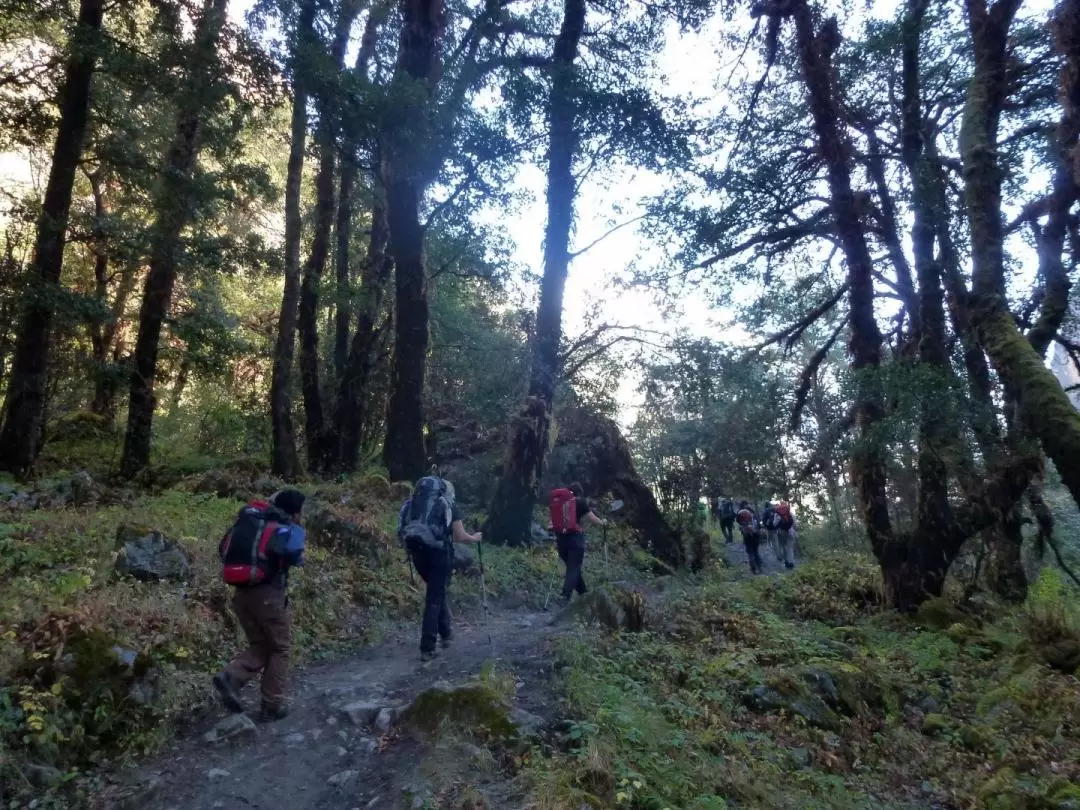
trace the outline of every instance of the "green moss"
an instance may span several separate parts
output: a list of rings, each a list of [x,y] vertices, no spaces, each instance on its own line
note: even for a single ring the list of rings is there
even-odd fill
[[[937,736],[946,732],[951,728],[951,723],[944,715],[932,713],[925,716],[922,725],[922,732],[929,736]]]
[[[507,704],[495,690],[485,684],[474,684],[452,688],[433,688],[421,693],[403,715],[403,720],[411,726],[429,734],[437,734],[452,729],[486,740],[512,740],[518,738],[517,729],[511,721]]]
[[[959,733],[959,739],[963,746],[969,750],[977,752],[988,750],[995,737],[995,732],[991,729],[985,726],[979,725],[967,725],[960,728]]]
[[[938,630],[945,630],[961,624],[965,616],[950,599],[945,597],[938,597],[925,601],[918,609],[915,618],[920,625]]]

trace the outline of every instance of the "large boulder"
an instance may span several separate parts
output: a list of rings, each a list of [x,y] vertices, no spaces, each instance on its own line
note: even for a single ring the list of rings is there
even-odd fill
[[[330,502],[314,496],[305,504],[304,519],[305,527],[313,545],[340,550],[349,555],[363,554],[375,557],[393,548],[397,541],[386,532],[375,517],[354,507],[350,503]]]
[[[158,581],[162,580],[185,581],[191,577],[191,558],[188,552],[176,542],[168,539],[159,531],[131,524],[123,524],[117,528],[115,569],[125,575],[144,581]]]
[[[745,706],[755,712],[766,714],[782,712],[799,716],[812,726],[831,731],[835,731],[842,727],[841,719],[820,697],[793,681],[785,679],[778,679],[771,683],[755,686],[743,694],[742,701]]]

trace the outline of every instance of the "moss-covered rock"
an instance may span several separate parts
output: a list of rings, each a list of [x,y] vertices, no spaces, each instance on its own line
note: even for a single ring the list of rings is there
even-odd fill
[[[560,624],[573,620],[589,623],[594,622],[613,630],[624,629],[637,632],[643,629],[645,621],[645,601],[643,595],[636,590],[612,588],[591,591],[580,597],[572,600],[570,604],[555,617],[554,623]]]
[[[943,630],[962,623],[966,617],[963,613],[952,601],[945,597],[937,597],[928,600],[921,605],[915,615],[915,620],[919,625],[939,630]]]
[[[312,545],[328,548],[339,549],[350,555],[374,556],[395,546],[396,542],[372,516],[347,504],[335,503],[313,496],[305,505],[305,523]]]
[[[974,752],[981,752],[989,749],[996,733],[991,729],[982,725],[965,725],[960,728],[958,734],[961,744],[967,749]]]
[[[753,711],[761,713],[772,713],[785,712],[801,717],[812,726],[832,731],[839,730],[843,725],[840,717],[826,703],[823,699],[809,690],[804,683],[785,675],[780,675],[770,679],[768,683],[756,686],[744,693],[742,697],[742,703]]]
[[[478,683],[454,687],[436,686],[421,693],[401,715],[402,723],[425,733],[434,735],[452,729],[483,740],[497,740],[512,741],[518,739],[518,729],[511,717],[511,708],[501,696],[490,687]]]
[[[941,714],[930,713],[924,717],[921,729],[923,733],[929,736],[938,736],[950,730],[951,724],[948,718]]]
[[[176,542],[165,537],[161,532],[132,524],[123,524],[117,529],[115,568],[119,573],[144,581],[158,581],[162,580],[185,581],[192,575],[191,558],[188,552]]]

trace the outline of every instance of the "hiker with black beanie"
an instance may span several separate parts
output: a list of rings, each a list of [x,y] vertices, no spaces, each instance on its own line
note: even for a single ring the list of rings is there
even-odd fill
[[[225,583],[235,586],[233,609],[248,641],[248,647],[212,679],[225,707],[236,713],[244,711],[239,692],[247,682],[261,673],[262,717],[267,720],[280,719],[289,713],[285,703],[290,648],[291,618],[288,606],[287,585],[289,568],[303,564],[305,534],[300,522],[306,495],[295,489],[284,489],[271,496],[268,502],[254,500],[245,506],[219,545]]]

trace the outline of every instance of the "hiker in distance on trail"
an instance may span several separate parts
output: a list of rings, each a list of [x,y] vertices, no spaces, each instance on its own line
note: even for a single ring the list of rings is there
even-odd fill
[[[725,497],[720,500],[718,509],[720,528],[726,544],[731,544],[733,541],[733,530],[736,518],[736,511],[734,503],[731,498]]]
[[[753,574],[758,574],[762,572],[763,567],[759,551],[761,528],[758,517],[749,502],[744,500],[740,504],[736,517],[748,557],[750,569]]]
[[[278,720],[288,714],[285,698],[288,676],[291,622],[288,606],[287,586],[289,568],[303,564],[305,534],[300,522],[306,496],[296,489],[283,489],[266,501],[253,500],[241,509],[233,525],[225,534],[219,546],[223,580],[234,587],[233,609],[248,641],[248,648],[214,677],[212,682],[226,708],[237,713],[244,711],[239,690],[261,672],[262,719]]]
[[[469,534],[464,528],[462,516],[455,502],[454,486],[448,481],[434,474],[420,479],[415,485],[412,496],[403,504],[399,516],[398,536],[410,555],[412,563],[427,586],[421,626],[421,660],[426,661],[434,659],[438,652],[436,643],[439,638],[444,649],[450,645],[452,638],[452,616],[447,603],[447,592],[453,568],[454,543],[477,544],[482,541],[482,533]]]
[[[585,498],[581,483],[571,483],[569,487],[552,490],[549,497],[549,510],[551,527],[556,536],[558,553],[566,568],[561,597],[562,605],[568,604],[575,590],[580,596],[588,592],[582,571],[586,545],[586,538],[583,527],[584,522],[605,527],[606,522],[594,513]]]
[[[794,547],[797,535],[795,518],[790,505],[787,501],[781,501],[775,507],[772,520],[772,529],[775,534],[777,546],[773,549],[778,563],[782,559],[787,569],[794,569]]]

